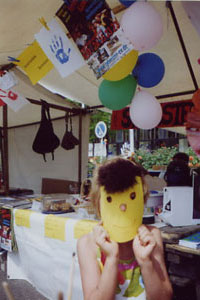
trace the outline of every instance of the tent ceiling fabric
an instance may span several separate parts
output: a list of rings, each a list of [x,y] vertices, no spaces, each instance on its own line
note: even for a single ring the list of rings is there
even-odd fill
[[[63,3],[61,0],[39,0],[35,1],[27,0],[0,0],[1,7],[0,14],[0,33],[1,37],[0,48],[0,65],[4,65],[8,63],[7,56],[17,57],[29,44],[33,42],[35,33],[39,32],[41,25],[38,19],[43,16],[48,23],[54,17],[56,12]],[[160,84],[147,90],[155,96],[169,94],[191,90],[194,90],[194,85],[190,75],[172,19],[169,10],[166,6],[165,1],[149,1],[155,6],[162,16],[164,27],[163,35],[158,44],[147,52],[153,52],[159,55],[163,59],[165,66],[165,75]],[[76,101],[85,103],[87,105],[92,106],[101,105],[98,95],[98,88],[102,79],[97,80],[92,71],[86,65],[63,80],[54,67],[39,83],[51,91]],[[198,85],[200,87],[200,66],[197,61],[200,56],[199,50],[200,48],[200,38],[198,34],[187,16],[180,0],[172,3],[184,41],[192,66]],[[39,99],[42,97],[38,94],[38,84],[31,87],[37,90],[36,94],[29,94],[31,83],[27,77],[27,84],[21,84],[17,87],[24,96]],[[190,99],[192,95],[164,99],[161,101],[169,101],[186,99]],[[117,0],[106,0],[112,9],[121,3]],[[19,123],[13,112],[13,123]],[[22,115],[24,109],[28,111],[28,107],[23,109],[17,114]],[[23,77],[24,75],[19,75],[20,71],[16,69],[17,75]],[[117,15],[119,21],[123,12]],[[26,112],[22,118],[24,119],[28,116]],[[34,119],[32,112],[30,118]],[[28,88],[28,81],[30,83]],[[56,99],[51,101],[58,101]]]
[[[15,86],[15,90],[19,93],[23,95],[27,98],[35,99],[40,101],[40,99],[45,100],[49,103],[59,105],[64,107],[68,106],[69,107],[75,107],[70,103],[61,97],[53,94],[43,87],[38,84],[34,86],[31,84],[29,78],[20,71],[14,68],[14,72],[17,77],[18,81],[18,85]],[[19,112],[15,112],[8,108],[8,127],[17,126],[31,123],[40,121],[41,117],[41,106],[30,103],[31,104],[27,103]],[[56,118],[65,116],[65,112],[60,110],[54,109],[50,109],[51,118]],[[1,127],[3,123],[2,116],[2,112],[0,115],[0,121]]]

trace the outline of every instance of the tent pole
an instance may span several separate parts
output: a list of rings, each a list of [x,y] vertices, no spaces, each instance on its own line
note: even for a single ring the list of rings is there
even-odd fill
[[[7,105],[4,105],[3,108],[3,148],[2,146],[3,164],[2,168],[3,170],[3,178],[4,192],[7,196],[9,193],[9,172],[8,155],[8,112]]]
[[[47,103],[49,107],[55,109],[67,112],[71,112],[75,114],[78,114],[81,110],[81,108],[70,108],[58,105],[50,103]],[[27,100],[33,104],[40,105],[43,103],[41,101],[29,98],[26,98]]]
[[[167,1],[166,4],[167,7],[169,8],[174,25],[180,42],[185,58],[190,74],[195,88],[196,90],[198,89],[198,85],[194,74],[190,60],[186,49],[182,35],[179,27],[175,13],[172,5],[171,1]]]
[[[79,118],[79,138],[78,155],[78,176],[79,192],[80,190],[81,185],[82,177],[81,179],[82,169],[82,111],[80,111]]]
[[[195,88],[195,90],[191,90],[187,91],[174,93],[168,94],[163,95],[155,96],[157,99],[163,99],[167,98],[180,96],[193,94],[196,90]],[[92,106],[87,108],[88,111],[91,110],[106,107],[103,105],[98,105],[96,106]]]

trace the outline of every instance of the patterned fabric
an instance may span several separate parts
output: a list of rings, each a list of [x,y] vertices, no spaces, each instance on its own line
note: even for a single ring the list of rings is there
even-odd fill
[[[116,291],[116,295],[115,300],[129,299],[130,300],[146,300],[146,296],[142,277],[140,268],[136,260],[132,259],[130,260],[120,260],[118,266],[118,285]],[[101,269],[102,270],[106,259],[104,255],[99,253],[97,256]]]

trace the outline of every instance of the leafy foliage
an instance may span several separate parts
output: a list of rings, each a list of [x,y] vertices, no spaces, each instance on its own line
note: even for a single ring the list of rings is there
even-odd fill
[[[134,159],[139,163],[146,169],[150,169],[155,166],[162,166],[167,167],[167,166],[170,162],[173,156],[179,151],[177,147],[161,147],[161,148],[154,150],[151,152],[147,150],[144,150],[140,149],[135,151],[134,155]],[[200,165],[200,160],[191,148],[188,148],[186,152],[189,156],[189,161],[190,159],[189,166],[192,167],[199,167]]]

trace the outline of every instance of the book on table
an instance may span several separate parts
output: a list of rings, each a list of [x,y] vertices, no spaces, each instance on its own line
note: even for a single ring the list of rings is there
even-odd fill
[[[180,245],[191,248],[196,249],[200,249],[200,232],[197,232],[193,234],[184,238],[179,240],[179,245]]]

